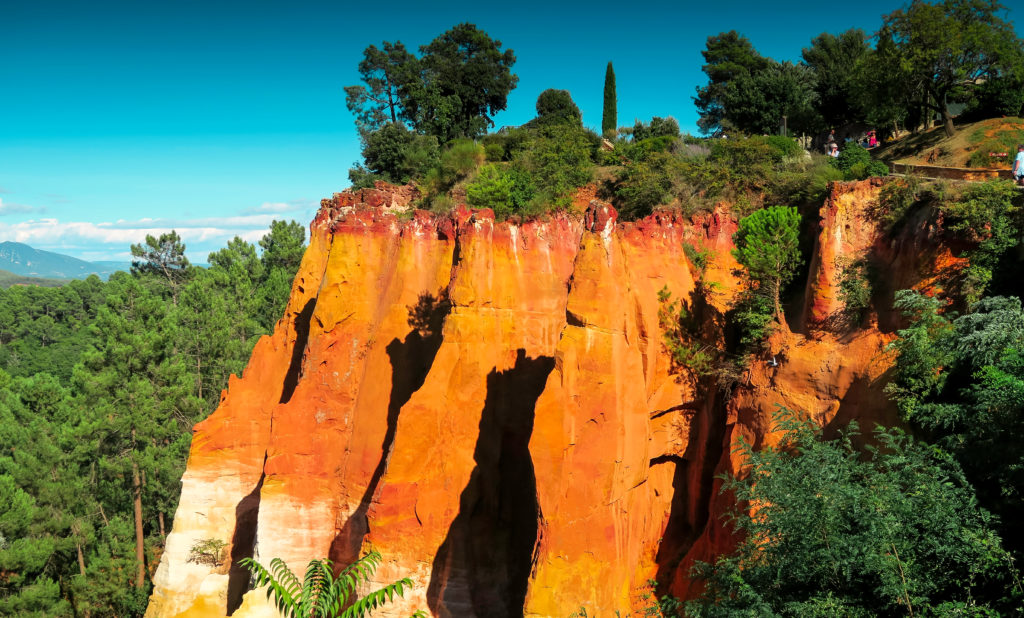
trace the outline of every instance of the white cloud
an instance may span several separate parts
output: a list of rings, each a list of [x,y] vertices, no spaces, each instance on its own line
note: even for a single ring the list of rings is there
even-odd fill
[[[1,197],[0,199],[0,216],[11,214],[22,214],[36,212],[45,212],[45,208],[32,206],[23,204],[11,203],[5,203]],[[4,192],[1,189],[0,192]]]
[[[161,219],[145,218],[133,221],[121,220],[110,222],[63,221],[56,218],[42,218],[14,223],[0,222],[0,241],[14,241],[24,243],[39,249],[58,252],[93,260],[122,260],[130,244],[143,242],[147,235],[158,236],[174,229],[185,242],[190,260],[205,263],[208,253],[224,246],[232,237],[239,236],[254,244],[266,233],[275,217],[271,214],[253,214],[224,217],[211,217],[191,219]],[[312,217],[313,211],[299,214],[296,210],[296,218],[305,223]]]
[[[271,213],[278,214],[299,212],[309,210],[318,207],[319,203],[313,200],[293,200],[286,202],[265,202],[258,206],[248,208],[242,211],[242,215],[247,215]]]

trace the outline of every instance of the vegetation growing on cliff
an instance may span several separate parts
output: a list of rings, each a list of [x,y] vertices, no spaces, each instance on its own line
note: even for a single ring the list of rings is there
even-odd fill
[[[848,437],[825,442],[800,415],[784,415],[777,421],[787,433],[778,447],[757,452],[742,446],[750,468],[726,482],[741,505],[731,517],[743,540],[738,549],[711,565],[701,565],[693,574],[708,581],[704,597],[687,605],[685,616],[782,615],[1017,615],[1024,598],[1016,565],[1024,555],[1024,537],[1016,525],[1024,515],[1022,433],[1024,414],[1024,313],[1020,302],[1019,257],[1007,251],[1021,243],[1020,197],[1005,180],[963,185],[928,184],[909,179],[884,186],[875,213],[888,243],[926,223],[969,261],[966,268],[938,273],[946,287],[928,295],[909,290],[896,291],[894,305],[908,321],[889,348],[897,360],[886,391],[916,439],[878,428],[865,451]],[[879,297],[873,286],[881,278],[866,261],[847,263],[839,287],[854,326]],[[985,296],[990,290],[1013,294]]]
[[[782,616],[993,615],[1016,608],[1022,592],[1011,555],[1002,548],[993,517],[979,507],[970,484],[951,457],[896,430],[877,429],[874,439],[879,447],[856,448],[856,426],[836,440],[824,440],[813,423],[789,412],[776,415],[777,430],[785,431],[778,445],[757,451],[744,442],[739,448],[749,467],[745,476],[728,480],[725,488],[735,493],[740,505],[730,519],[744,537],[737,551],[711,564],[698,564],[696,573],[708,581],[702,597],[686,605],[686,615],[695,617]]]
[[[239,237],[209,256],[210,268],[189,266],[180,239],[172,232],[133,247],[137,262],[132,273],[116,273],[106,284],[95,276],[57,288],[17,287],[0,291],[0,616],[135,616],[144,611],[152,575],[172,525],[193,425],[214,409],[231,373],[240,374],[257,338],[267,333],[281,315],[303,250],[304,227],[278,220],[260,242],[262,253]]]

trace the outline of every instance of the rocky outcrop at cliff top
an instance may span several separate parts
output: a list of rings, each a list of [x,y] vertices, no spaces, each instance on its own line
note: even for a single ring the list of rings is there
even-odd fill
[[[279,556],[300,572],[310,558],[327,557],[345,563],[373,548],[385,556],[375,581],[411,577],[417,585],[385,615],[405,615],[419,607],[440,616],[566,616],[582,606],[593,616],[639,609],[651,578],[681,596],[694,594],[688,572],[695,560],[709,560],[735,543],[720,517],[730,506],[715,477],[741,467],[729,446],[740,436],[757,446],[773,441],[770,421],[777,404],[805,412],[829,428],[858,418],[863,426],[892,420],[893,411],[880,391],[891,362],[884,349],[893,336],[876,327],[886,316],[872,316],[867,328],[838,327],[829,317],[843,309],[837,291],[843,261],[868,255],[899,268],[901,284],[925,282],[942,250],[884,241],[864,213],[880,183],[838,183],[824,206],[801,319],[769,342],[778,367],[756,357],[731,389],[674,372],[662,342],[657,291],[666,287],[700,314],[707,331],[722,337],[722,318],[738,285],[730,252],[736,222],[723,210],[690,219],[667,213],[623,224],[610,206],[593,200],[583,217],[564,214],[526,223],[496,222],[490,212],[460,209],[446,216],[404,211],[413,196],[410,189],[381,187],[326,199],[311,226],[311,238],[286,311],[273,335],[261,339],[242,378],[233,378],[216,413],[196,427],[180,502],[146,616],[272,616],[274,611],[234,562],[250,555],[264,562]],[[188,561],[189,548],[200,539],[227,541],[225,562],[217,568]],[[689,261],[683,245],[713,251],[703,273]]]

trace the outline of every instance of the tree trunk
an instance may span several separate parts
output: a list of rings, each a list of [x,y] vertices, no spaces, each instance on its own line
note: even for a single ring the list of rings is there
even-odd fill
[[[80,541],[76,541],[77,558],[80,574],[84,579],[86,575],[86,569],[83,551]],[[83,618],[91,618],[91,611],[86,607],[82,612]],[[74,604],[74,600],[72,597],[72,601]]]
[[[80,542],[76,542],[77,559],[81,577],[85,577],[86,573],[86,569],[83,550]]]
[[[165,526],[164,514],[161,510],[158,514],[159,531],[162,541],[166,541]]]
[[[942,113],[944,124],[944,129],[946,137],[953,137],[955,133],[955,128],[952,115],[949,111],[948,106],[943,106]]]
[[[145,566],[144,539],[142,513],[142,502],[141,497],[142,487],[141,476],[137,463],[133,459],[132,464],[133,493],[136,546],[137,569],[135,585],[136,589],[142,589],[145,581]],[[135,432],[133,429],[132,434],[134,444]]]

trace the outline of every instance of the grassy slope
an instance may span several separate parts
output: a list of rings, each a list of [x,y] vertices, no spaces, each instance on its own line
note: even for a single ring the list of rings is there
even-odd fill
[[[876,158],[903,163],[934,165],[948,167],[1011,168],[1017,144],[1024,143],[1024,119],[1013,117],[987,119],[957,126],[957,133],[951,138],[947,139],[941,126],[917,135],[910,135],[894,142],[886,144],[873,153]],[[990,152],[1007,152],[1007,157],[987,157]]]
[[[0,270],[0,288],[8,288],[14,285],[33,285],[45,287],[58,287],[68,283],[68,280],[60,279],[52,279],[29,277],[23,276],[4,270]]]

